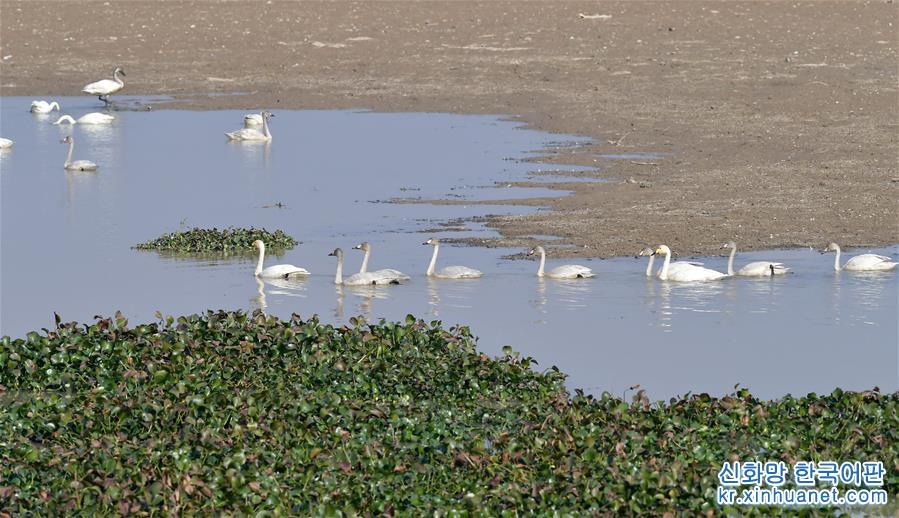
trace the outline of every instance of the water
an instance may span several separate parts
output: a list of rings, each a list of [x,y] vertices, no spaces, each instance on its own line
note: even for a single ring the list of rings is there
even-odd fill
[[[833,273],[832,258],[807,249],[738,254],[737,267],[754,259],[783,260],[796,272],[783,278],[733,279],[698,285],[677,285],[644,278],[645,259],[577,260],[597,271],[599,278],[574,282],[535,279],[536,263],[501,259],[520,250],[472,248],[443,244],[438,265],[464,264],[486,272],[484,279],[466,281],[428,280],[422,275],[432,252],[425,239],[488,235],[479,225],[468,224],[463,231],[421,232],[449,219],[495,213],[525,213],[532,208],[463,204],[470,200],[541,195],[541,189],[491,188],[495,181],[520,181],[541,166],[524,160],[543,148],[584,140],[532,131],[495,117],[436,114],[386,114],[344,111],[277,111],[270,145],[228,143],[222,133],[241,126],[243,112],[119,112],[112,127],[59,127],[26,111],[31,99],[5,98],[0,103],[0,135],[17,140],[13,150],[0,155],[0,211],[2,230],[0,332],[14,336],[52,325],[54,310],[65,320],[91,321],[92,316],[122,310],[133,322],[153,321],[155,311],[175,315],[213,309],[263,309],[278,316],[318,314],[327,321],[344,322],[353,315],[401,320],[408,312],[423,318],[470,325],[485,352],[498,355],[505,344],[537,359],[541,367],[556,365],[570,376],[569,387],[620,394],[638,383],[656,400],[688,392],[728,393],[737,382],[765,398],[835,388],[897,390],[897,273],[871,274]],[[255,257],[187,257],[130,250],[131,245],[186,226],[221,227],[230,225],[280,228],[303,242],[280,258],[268,257],[266,263],[287,262],[308,268],[314,274],[305,281],[259,283],[252,275]],[[408,285],[379,288],[334,288],[334,260],[326,254],[339,245],[346,251],[348,272],[357,270],[362,254],[349,248],[365,239],[374,245],[371,268],[395,267],[414,276]],[[68,133],[76,138],[76,156],[99,163],[98,173],[65,173],[62,168],[66,148],[57,142]],[[390,204],[372,202],[415,196],[459,200],[459,205]],[[94,99],[61,99],[65,113],[79,116],[98,107]],[[725,257],[700,258],[711,268],[725,269]],[[873,251],[896,257],[897,247]],[[263,208],[280,201],[285,208]]]

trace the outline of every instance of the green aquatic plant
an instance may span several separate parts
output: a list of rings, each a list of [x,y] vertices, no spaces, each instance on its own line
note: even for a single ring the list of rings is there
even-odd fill
[[[899,394],[842,392],[763,402],[743,389],[720,399],[701,394],[652,405],[641,392],[629,401],[607,394],[598,397],[566,392],[563,374],[553,367],[539,372],[534,361],[505,349],[503,356],[493,359],[478,351],[470,329],[417,321],[369,323],[355,318],[345,327],[293,316],[287,321],[257,313],[214,311],[132,326],[120,314],[88,324],[57,322],[55,329],[0,340],[0,514],[258,514],[261,510],[283,515],[429,514],[653,515],[794,514],[807,510],[715,506],[719,466],[728,460],[880,460],[888,470],[884,488],[895,498],[899,485]]]
[[[143,250],[171,251],[180,252],[250,252],[254,250],[252,243],[256,240],[262,240],[269,249],[289,249],[299,244],[296,240],[280,230],[272,232],[265,229],[249,228],[236,228],[231,227],[220,230],[216,228],[208,229],[195,228],[185,231],[172,232],[150,241],[138,244],[133,248]]]

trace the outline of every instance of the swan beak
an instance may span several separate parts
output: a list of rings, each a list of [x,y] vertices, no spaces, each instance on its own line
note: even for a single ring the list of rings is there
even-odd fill
[[[332,252],[327,255],[329,256],[335,256],[334,252]]]
[[[428,242],[423,242],[422,245],[427,245],[431,243]]]
[[[127,76],[127,75],[124,70],[121,70],[120,72],[122,76]]]

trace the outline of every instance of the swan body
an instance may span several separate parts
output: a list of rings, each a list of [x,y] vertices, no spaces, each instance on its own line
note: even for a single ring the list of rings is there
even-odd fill
[[[4,138],[0,138],[0,149],[7,149],[12,147],[14,143],[14,141],[10,139]]]
[[[55,109],[60,111],[60,107],[58,103],[54,101],[53,102],[49,102],[41,100],[32,100],[30,111],[33,113],[42,114],[46,114],[51,112]]]
[[[653,249],[649,247],[645,247],[638,253],[637,257],[644,256],[648,256],[649,258],[645,274],[647,277],[651,277],[655,257]],[[669,265],[669,271],[673,271],[683,267],[696,266],[703,266],[704,263],[700,262],[686,261],[679,261]],[[656,273],[657,278],[661,273],[661,267]]]
[[[400,284],[401,280],[406,280],[410,278],[403,275],[401,279],[395,275],[383,273],[391,271],[402,274],[393,270],[384,270],[373,272],[362,272],[351,275],[345,278],[342,277],[343,259],[343,252],[339,247],[328,255],[337,257],[337,267],[335,277],[335,284],[349,286],[377,285],[394,284]]]
[[[545,249],[541,246],[537,246],[529,251],[527,255],[540,254],[540,262],[537,274],[538,277],[545,277],[561,279],[590,278],[595,276],[591,269],[587,267],[579,265],[563,265],[552,269],[544,273],[545,259]]]
[[[658,245],[653,252],[657,255],[665,254],[665,259],[662,268],[658,276],[662,280],[667,280],[681,282],[690,282],[716,280],[727,277],[729,275],[701,266],[685,263],[679,268],[672,269],[670,264],[671,252],[670,248],[665,245]]]
[[[110,124],[115,118],[114,116],[97,112],[92,112],[76,119],[69,115],[63,115],[55,122],[52,124],[59,125],[65,123],[74,124],[78,123],[83,124],[97,125],[98,124]]]
[[[845,270],[850,271],[886,271],[896,268],[899,262],[893,261],[891,257],[875,254],[863,254],[852,257],[841,267],[839,265],[841,253],[840,247],[835,243],[830,243],[824,252],[836,252],[834,267],[835,271]]]
[[[67,136],[60,142],[68,144],[68,152],[66,160],[64,163],[64,169],[74,171],[95,171],[99,167],[94,163],[87,160],[82,160],[72,161],[72,158],[74,146],[74,140],[71,136]]]
[[[422,245],[430,245],[434,247],[433,253],[428,267],[426,273],[428,277],[451,279],[457,279],[478,278],[483,275],[481,271],[463,266],[451,266],[445,267],[439,270],[435,270],[436,262],[439,250],[439,241],[435,238],[430,238]]]
[[[385,284],[398,283],[403,281],[410,280],[409,276],[395,269],[383,269],[371,272],[366,271],[371,252],[371,245],[367,241],[353,247],[353,249],[362,250],[365,252],[360,269],[359,274],[368,274],[373,281],[366,284]]]
[[[787,273],[790,269],[782,263],[763,261],[756,261],[747,264],[735,272],[733,268],[733,263],[736,252],[736,246],[735,242],[730,242],[722,246],[722,248],[730,248],[731,250],[728,262],[728,275],[747,276],[764,276],[781,275]]]
[[[262,119],[262,131],[254,128],[246,127],[240,129],[232,132],[225,133],[230,140],[237,141],[269,141],[273,139],[268,127],[268,119],[274,116],[273,114],[267,111],[263,111],[259,115]]]
[[[288,264],[273,265],[263,269],[264,256],[265,252],[265,246],[262,240],[255,240],[252,245],[258,250],[258,258],[256,268],[254,273],[257,277],[268,278],[286,278],[294,276],[303,276],[308,275],[311,273],[303,268]]]
[[[115,67],[113,74],[113,79],[105,79],[88,84],[82,90],[84,93],[98,95],[99,99],[108,105],[109,103],[108,96],[121,90],[124,86],[124,82],[118,75],[127,76],[121,67]]]
[[[245,115],[244,120],[244,128],[250,128],[256,126],[261,126],[263,123],[263,118],[261,114],[252,113]]]

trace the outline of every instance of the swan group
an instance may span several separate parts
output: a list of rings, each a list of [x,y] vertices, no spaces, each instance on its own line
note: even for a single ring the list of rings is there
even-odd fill
[[[68,152],[66,160],[64,163],[64,169],[72,171],[97,171],[98,165],[88,160],[82,160],[72,161],[74,145],[74,140],[72,136],[67,136],[59,142],[68,144]]]
[[[353,249],[364,251],[364,256],[360,268],[359,275],[367,275],[370,280],[367,284],[396,284],[410,279],[409,276],[395,269],[383,269],[370,272],[367,271],[368,262],[370,258],[372,248],[369,242],[364,242],[353,247]]]
[[[670,264],[671,256],[671,251],[669,247],[665,245],[658,245],[654,250],[654,255],[664,255],[665,259],[662,267],[658,275],[658,279],[682,282],[690,282],[714,280],[721,279],[729,275],[701,266],[688,263],[680,263],[684,266],[672,269]]]
[[[380,272],[360,272],[349,276],[345,278],[342,277],[342,273],[344,256],[341,248],[337,248],[329,254],[337,259],[337,264],[334,283],[337,285],[352,286],[378,285],[391,284],[400,284],[402,280],[408,280],[409,276],[398,277],[394,275],[390,275],[382,276]]]
[[[232,132],[224,133],[231,141],[271,141],[272,137],[268,125],[268,120],[274,116],[270,111],[264,111],[259,114],[262,120],[262,130],[250,127],[245,127]],[[246,120],[245,118],[245,125],[248,126]]]
[[[78,123],[80,124],[91,125],[110,124],[115,118],[114,116],[97,112],[92,112],[75,119],[69,115],[63,115],[55,122],[52,124],[59,125],[65,123],[74,124]]]
[[[109,97],[110,95],[119,91],[124,87],[124,82],[119,76],[125,77],[126,75],[123,68],[116,66],[113,72],[113,79],[104,79],[85,85],[82,91],[85,93],[95,95],[108,106],[110,104]]]
[[[36,114],[47,114],[55,110],[60,110],[60,105],[55,101],[49,102],[42,100],[32,100],[30,111]]]

